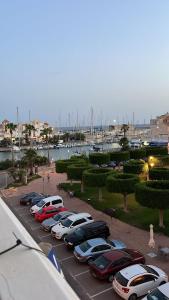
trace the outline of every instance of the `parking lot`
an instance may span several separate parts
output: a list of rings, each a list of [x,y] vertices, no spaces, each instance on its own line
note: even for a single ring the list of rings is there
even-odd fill
[[[42,192],[43,186],[42,177],[30,183],[29,185],[21,187],[15,190],[3,190],[3,197],[11,209],[32,236],[37,242],[47,242],[52,244],[56,249],[58,258],[62,266],[62,268],[66,278],[72,287],[77,293],[80,299],[89,300],[89,299],[100,300],[105,299],[121,300],[114,292],[110,283],[106,282],[102,282],[92,277],[89,272],[87,264],[81,264],[75,261],[72,251],[67,250],[62,240],[58,241],[52,238],[50,234],[42,230],[39,223],[34,220],[29,211],[30,207],[28,206],[20,206],[19,201],[20,195],[31,191]],[[63,191],[58,191],[56,187],[59,182],[67,181],[65,174],[57,174],[54,172],[51,173],[50,184],[45,180],[45,192],[52,195],[56,195],[58,194],[62,196],[64,200],[64,205],[70,210],[75,210],[79,212],[89,212],[95,220],[105,220],[109,226],[111,233],[110,238],[123,240],[122,241],[126,244],[128,248],[139,249],[144,255],[146,260],[146,264],[150,264],[155,265],[163,269],[169,275],[169,263],[157,256],[150,256],[154,253],[157,253],[158,245],[168,246],[169,242],[169,238],[161,234],[156,233],[154,234],[155,244],[155,249],[150,249],[148,245],[149,237],[149,232],[143,230],[122,222],[115,218],[111,218],[101,212],[96,210],[89,204],[75,197],[71,198]],[[46,176],[46,173],[41,175]]]
[[[88,266],[87,264],[79,263],[74,259],[73,251],[67,249],[62,240],[57,240],[51,237],[51,234],[42,230],[40,224],[34,220],[34,217],[29,213],[30,206],[20,206],[19,201],[19,197],[12,197],[10,200],[6,200],[7,204],[9,205],[11,209],[21,222],[26,228],[31,235],[37,242],[37,243],[42,242],[46,242],[51,243],[56,250],[58,259],[61,264],[63,272],[66,278],[72,286],[74,290],[78,293],[80,299],[90,299],[101,300],[106,298],[107,300],[112,299],[116,300],[117,299],[121,299],[113,292],[111,283],[105,282],[100,281],[94,278],[90,275]]]

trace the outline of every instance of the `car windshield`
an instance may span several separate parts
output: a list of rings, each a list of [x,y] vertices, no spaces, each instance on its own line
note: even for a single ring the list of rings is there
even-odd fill
[[[86,241],[79,245],[79,246],[81,250],[81,251],[85,252],[89,249],[91,248],[90,244]]]
[[[112,262],[110,260],[103,256],[100,256],[93,262],[95,266],[96,266],[100,269],[104,269]]]
[[[83,237],[84,233],[83,235],[83,230],[81,228],[77,228],[79,229],[76,229],[74,233],[79,237]]]
[[[154,270],[154,269],[149,266],[145,265],[142,265],[142,266],[148,273],[152,273],[158,276],[160,275]]]
[[[45,204],[44,200],[41,200],[41,201],[37,203],[38,208],[39,207],[41,207]]]
[[[39,209],[41,210],[38,210],[38,214],[42,214],[43,213],[43,209]]]
[[[147,299],[150,300],[169,300],[169,298],[162,293],[159,289],[157,289],[155,290],[149,294],[147,295]]]
[[[62,220],[61,219],[61,224],[65,227],[71,227],[69,226],[73,223],[72,222],[71,220],[67,218],[68,219]]]
[[[61,219],[62,215],[58,214],[53,217],[53,218],[55,221],[59,221]]]

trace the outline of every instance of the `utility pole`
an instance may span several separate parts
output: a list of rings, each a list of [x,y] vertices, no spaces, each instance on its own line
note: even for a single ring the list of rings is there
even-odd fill
[[[19,148],[20,150],[20,130],[19,117],[19,109],[17,106],[17,122],[18,134]]]
[[[90,110],[91,116],[91,134],[93,137],[93,108],[92,106]]]

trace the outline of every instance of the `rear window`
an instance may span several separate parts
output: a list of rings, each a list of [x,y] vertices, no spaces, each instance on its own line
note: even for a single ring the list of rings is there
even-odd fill
[[[42,207],[45,203],[44,199],[43,201],[42,199],[41,201],[37,203],[37,205],[38,207]]]
[[[69,227],[72,223],[72,221],[71,220],[67,218],[68,219],[62,220],[61,219],[61,224],[65,227]]]
[[[147,295],[147,299],[150,300],[169,300],[169,298],[162,293],[159,289],[157,289],[155,290],[149,294]]]
[[[119,271],[117,274],[116,272],[115,278],[119,284],[123,286],[127,286],[128,282],[128,279],[127,279],[123,276],[122,275]]]
[[[52,218],[56,221],[60,220],[62,216],[63,215],[58,214],[56,215]]]
[[[89,249],[91,248],[90,244],[86,241],[79,245],[79,246],[81,250],[81,251],[85,252]]]
[[[111,261],[107,259],[107,258],[103,256],[100,256],[93,262],[95,266],[96,265],[99,269],[105,269],[111,262]]]

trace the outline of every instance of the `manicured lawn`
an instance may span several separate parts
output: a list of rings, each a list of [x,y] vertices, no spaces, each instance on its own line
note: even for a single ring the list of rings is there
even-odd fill
[[[93,188],[85,187],[84,193],[81,193],[80,188],[80,184],[75,182],[72,186],[70,183],[62,183],[61,185],[64,190],[69,191],[74,191],[75,195],[76,196],[92,205],[96,209],[104,211],[104,209],[109,208],[115,208],[115,217],[127,223],[146,230],[149,230],[149,225],[152,224],[154,225],[154,230],[157,232],[162,232],[169,236],[169,210],[166,210],[164,214],[164,219],[165,229],[160,229],[158,225],[158,209],[151,209],[144,207],[140,206],[135,200],[134,194],[130,194],[128,197],[128,213],[123,212],[123,196],[119,194],[110,193],[104,188],[102,189],[103,195],[103,199],[100,203],[98,200],[98,192],[97,188]]]

